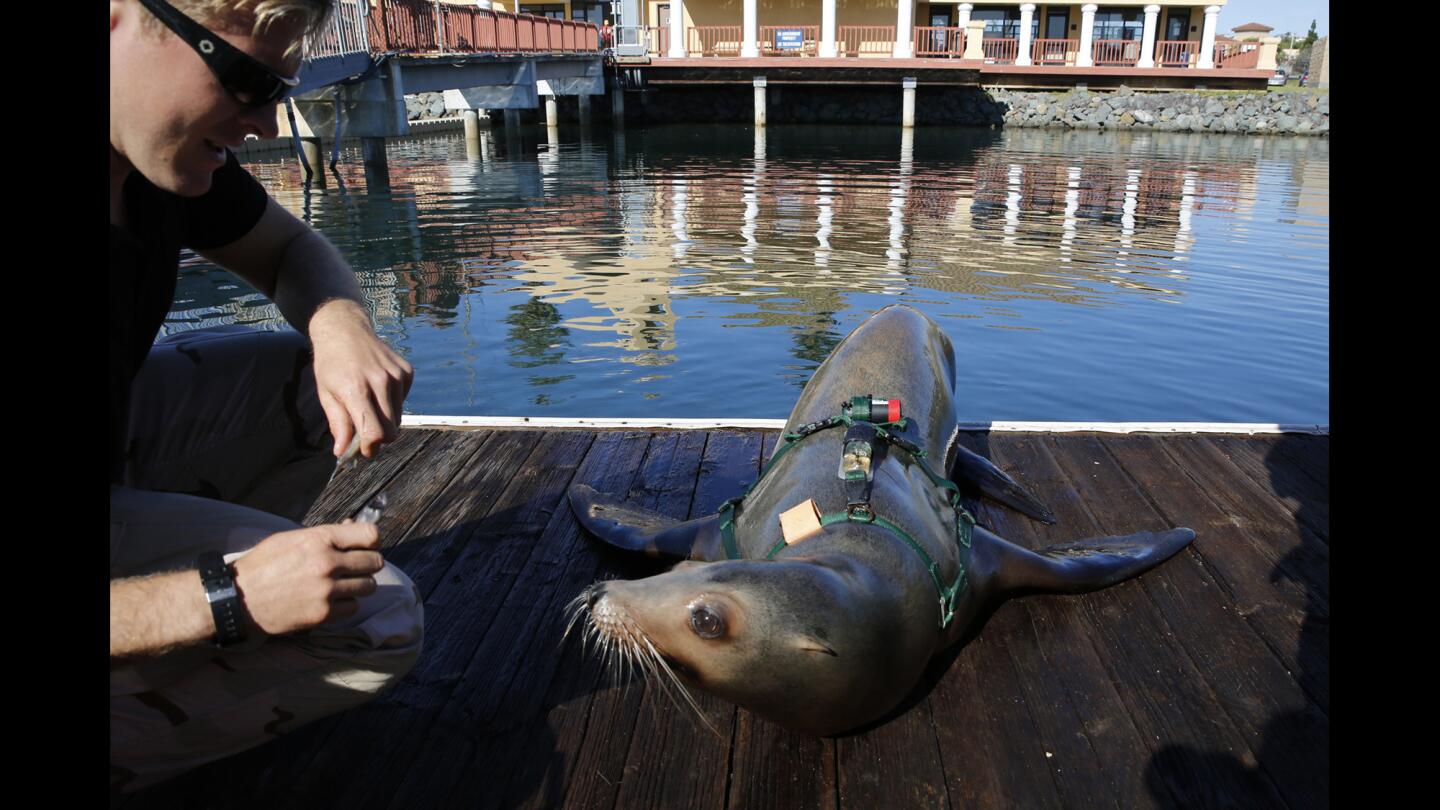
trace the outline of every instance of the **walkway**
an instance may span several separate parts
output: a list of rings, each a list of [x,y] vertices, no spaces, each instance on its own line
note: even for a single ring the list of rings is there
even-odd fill
[[[706,515],[752,479],[777,440],[776,431],[407,430],[378,462],[339,477],[312,510],[310,522],[344,519],[382,487],[391,503],[380,524],[390,559],[408,571],[425,596],[427,647],[414,672],[382,699],[118,804],[127,810],[171,806],[241,807],[810,808],[1221,806],[1310,808],[1329,806],[1328,436],[1142,435],[973,432],[963,440],[1011,472],[1055,511],[1059,525],[1048,527],[987,503],[978,516],[1000,534],[1030,547],[1084,537],[1187,524],[1199,533],[1191,548],[1139,579],[1091,595],[1030,597],[1005,603],[971,643],[933,664],[927,680],[896,718],[872,730],[837,739],[816,739],[785,731],[715,698],[697,696],[717,736],[642,682],[614,685],[572,637],[562,641],[565,604],[597,577],[644,577],[660,568],[613,553],[580,534],[562,496],[570,484],[582,481],[678,517]]]

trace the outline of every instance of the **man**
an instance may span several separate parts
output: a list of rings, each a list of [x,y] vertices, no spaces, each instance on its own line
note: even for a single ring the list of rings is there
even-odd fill
[[[298,523],[335,468],[335,460],[355,438],[365,458],[395,437],[413,369],[374,335],[354,274],[329,242],[280,207],[228,152],[249,134],[275,138],[277,105],[300,69],[302,36],[324,24],[330,0],[175,0],[110,0],[110,546],[111,788],[131,791],[265,741],[307,722],[366,701],[407,673],[420,651],[423,621],[418,595],[408,577],[382,560],[375,525],[353,522],[304,528]],[[235,327],[183,333],[150,345],[172,304],[181,245],[234,272],[272,299],[297,332],[261,332]]]

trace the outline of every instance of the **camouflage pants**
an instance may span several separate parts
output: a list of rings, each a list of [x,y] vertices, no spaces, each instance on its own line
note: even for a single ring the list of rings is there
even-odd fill
[[[233,326],[183,333],[155,345],[134,384],[125,477],[110,493],[110,576],[114,578],[193,568],[201,550],[218,549],[231,562],[272,533],[295,529],[335,468],[329,432],[316,395],[308,341],[296,333],[265,333]],[[388,563],[376,576],[378,587],[354,616],[291,635],[251,640],[223,651],[208,645],[183,648],[158,657],[111,664],[111,789],[130,791],[145,787],[203,764],[251,748],[313,720],[365,703],[408,672],[420,652],[424,617],[417,590],[403,572]]]

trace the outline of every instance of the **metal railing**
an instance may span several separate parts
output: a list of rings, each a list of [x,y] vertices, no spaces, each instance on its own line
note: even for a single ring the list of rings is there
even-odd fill
[[[304,46],[305,59],[312,59],[356,53],[368,53],[369,47],[365,18],[369,7],[354,0],[339,0],[324,30],[312,36],[306,38]]]
[[[1051,39],[1035,39],[1032,46],[1031,60],[1034,65],[1074,65],[1078,54],[1079,39]]]
[[[742,42],[742,26],[692,26],[687,29],[687,53],[692,54],[697,53],[701,56],[739,56]]]
[[[1095,66],[1134,66],[1139,60],[1142,42],[1138,40],[1097,40],[1093,42],[1092,53],[1092,61]]]
[[[654,28],[650,26],[620,26],[612,29],[614,40],[611,45],[618,56],[633,56],[646,55],[652,53],[654,49]]]
[[[838,26],[837,37],[837,52],[844,56],[854,56],[879,55],[890,56],[893,52],[895,37],[895,26]]]
[[[1257,68],[1260,51],[1260,46],[1256,43],[1228,42],[1226,43],[1217,43],[1214,48],[1214,65],[1218,68]]]
[[[1013,63],[1018,55],[1019,43],[1018,39],[1008,38],[995,38],[983,37],[981,43],[985,61],[989,63]]]
[[[1161,41],[1157,43],[1155,62],[1158,67],[1194,67],[1198,59],[1200,51],[1200,43],[1196,41]]]
[[[915,56],[937,56],[962,57],[965,49],[966,29],[962,27],[914,27],[913,50]]]

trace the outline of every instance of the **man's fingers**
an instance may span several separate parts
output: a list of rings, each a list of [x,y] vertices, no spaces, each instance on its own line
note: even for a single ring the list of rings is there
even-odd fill
[[[382,554],[377,551],[358,549],[353,549],[341,552],[341,557],[335,568],[334,576],[338,578],[351,577],[369,577],[383,568],[384,562]]]
[[[354,432],[347,408],[322,388],[317,392],[332,435],[335,441],[332,453],[338,458],[342,455],[354,437]]]
[[[343,598],[332,602],[329,614],[328,621],[335,621],[348,618],[356,614],[359,608],[358,600],[355,598]]]
[[[353,522],[344,524],[332,524],[329,539],[332,546],[343,551],[359,549],[378,550],[380,535],[377,527],[373,524]]]
[[[343,579],[336,582],[332,595],[332,605],[338,605],[344,602],[349,602],[375,593],[378,587],[374,578],[370,576]]]

